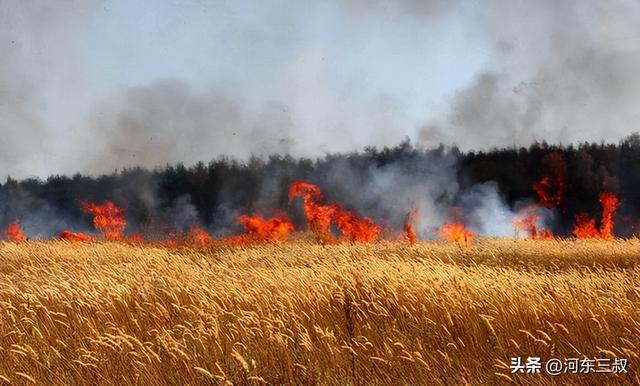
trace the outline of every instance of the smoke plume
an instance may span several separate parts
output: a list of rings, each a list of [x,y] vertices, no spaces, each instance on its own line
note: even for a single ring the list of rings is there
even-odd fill
[[[522,145],[544,140],[553,143],[572,143],[597,140],[616,141],[636,128],[640,117],[635,102],[640,96],[640,81],[636,75],[636,70],[640,64],[640,52],[636,47],[640,37],[636,26],[640,17],[640,4],[632,2],[567,1],[490,1],[478,4],[473,11],[476,23],[472,29],[486,37],[491,51],[487,68],[478,74],[470,86],[454,93],[447,116],[431,118],[421,130],[421,136],[427,139],[438,138],[447,142],[454,142],[464,149]]]
[[[197,222],[218,235],[238,232],[237,215],[244,213],[274,214],[283,210],[300,225],[300,210],[287,202],[286,187],[297,178],[319,184],[328,198],[396,230],[413,207],[419,209],[421,237],[435,237],[435,229],[448,220],[462,220],[476,233],[504,236],[513,234],[512,223],[519,211],[536,200],[531,186],[549,174],[543,161],[547,153],[562,152],[567,167],[567,197],[561,212],[541,211],[542,223],[561,234],[568,234],[576,212],[597,213],[597,196],[602,190],[621,194],[624,214],[640,213],[637,193],[640,183],[630,170],[635,170],[638,139],[632,136],[616,147],[590,145],[550,148],[536,141],[561,144],[597,141],[615,142],[637,128],[640,82],[634,74],[640,63],[638,24],[640,5],[631,2],[565,1],[385,1],[335,0],[311,16],[299,9],[283,10],[284,31],[270,21],[268,11],[242,23],[223,23],[224,16],[212,15],[234,44],[223,44],[224,52],[211,63],[234,57],[233,68],[214,77],[184,76],[179,65],[174,73],[162,73],[150,80],[136,81],[100,62],[110,56],[85,58],[86,53],[112,49],[107,38],[90,39],[99,21],[109,19],[110,2],[82,2],[8,1],[0,3],[0,75],[0,167],[4,175],[51,177],[47,179],[8,180],[0,189],[1,224],[6,224],[18,217],[31,237],[55,235],[61,228],[88,229],[87,217],[78,209],[79,200],[113,200],[126,207],[130,230],[184,229]],[[441,108],[412,109],[393,86],[413,77],[436,77],[440,74],[403,74],[403,68],[385,67],[384,47],[410,48],[409,53],[427,50],[406,31],[428,32],[445,39],[453,29],[469,36],[469,45],[459,49],[477,51],[484,63],[464,76],[471,81],[450,91]],[[388,31],[388,40],[374,34],[364,47],[356,47],[358,38],[372,30]],[[333,22],[342,26],[337,29],[354,47],[334,46]],[[264,30],[274,34],[277,50],[259,44]],[[408,141],[392,148],[405,136],[426,147],[413,148]],[[205,37],[198,37],[198,51],[206,51]],[[629,222],[622,233],[631,234],[635,225]],[[98,83],[100,95],[86,95]],[[173,59],[171,46],[168,42],[166,58]],[[508,146],[492,152],[469,152]],[[254,67],[237,58],[256,60]],[[225,75],[234,74],[236,80],[225,82]],[[455,76],[449,79],[453,85],[463,82]],[[532,144],[530,150],[510,148]],[[103,44],[86,49],[95,40]],[[78,172],[90,175],[60,176]]]

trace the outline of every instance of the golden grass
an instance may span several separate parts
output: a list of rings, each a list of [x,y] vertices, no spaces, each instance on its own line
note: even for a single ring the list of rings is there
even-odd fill
[[[639,384],[640,345],[640,241],[528,241],[480,239],[470,251],[445,243],[350,245],[321,246],[302,240],[287,244],[207,251],[154,249],[110,243],[70,244],[64,242],[0,243],[0,383],[17,384],[143,385],[152,384],[319,384],[342,385],[387,384],[400,385],[513,384],[530,385],[565,384]],[[511,374],[507,366],[511,356],[630,358],[628,375],[599,374],[559,376]]]

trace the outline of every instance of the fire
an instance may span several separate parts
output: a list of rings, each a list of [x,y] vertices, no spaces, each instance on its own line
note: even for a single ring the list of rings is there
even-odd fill
[[[342,234],[342,239],[354,242],[365,242],[370,243],[376,241],[382,229],[370,219],[366,217],[360,219],[354,212],[348,211],[342,211],[339,207],[334,217],[337,227]]]
[[[289,193],[289,202],[293,201],[296,197],[302,197],[305,202],[312,202],[316,200],[323,200],[324,196],[318,186],[312,184],[305,181],[296,181],[290,186]]]
[[[612,193],[605,192],[600,194],[599,201],[603,208],[600,231],[600,237],[606,239],[611,239],[615,236],[613,235],[614,225],[614,215],[620,203],[619,199]]]
[[[88,242],[93,241],[93,237],[90,235],[85,233],[75,232],[65,230],[60,233],[60,238],[66,240],[74,242]]]
[[[27,239],[19,224],[19,220],[16,219],[10,224],[6,227],[5,233],[9,241],[16,242],[23,242],[27,241]]]
[[[513,221],[514,229],[515,227],[516,232],[523,231],[527,233],[530,238],[537,239],[548,239],[553,237],[552,233],[546,229],[542,228],[537,225],[539,219],[539,215],[535,212],[535,208],[529,208],[524,211],[523,217],[520,218]]]
[[[564,192],[564,179],[558,174],[554,179],[547,177],[542,178],[538,183],[534,184],[533,188],[537,194],[540,201],[544,206],[550,209],[557,207],[562,203]]]
[[[324,196],[321,191],[316,185],[303,181],[296,181],[291,186],[289,190],[289,200],[292,201],[296,198],[301,197],[303,201],[304,212],[310,229],[319,236],[322,240],[326,240],[329,235],[331,224],[335,224],[336,227],[341,234],[340,239],[355,242],[373,242],[377,240],[382,230],[382,228],[369,218],[365,217],[361,218],[355,213],[351,211],[346,211],[338,204],[333,204],[327,205],[320,203],[324,200]]]
[[[456,242],[462,247],[471,248],[471,241],[474,234],[472,231],[468,230],[462,222],[448,222],[450,223],[445,223],[442,227],[438,229],[438,234],[443,238],[447,240],[452,242]]]
[[[160,240],[156,240],[152,242],[152,245],[155,245],[161,247],[172,249],[178,248],[181,244],[185,244],[180,242],[179,241],[180,237],[178,233],[174,231],[171,231],[165,239]]]
[[[86,213],[93,215],[93,224],[96,230],[102,233],[105,239],[115,241],[122,240],[126,222],[124,216],[124,209],[120,208],[110,201],[107,201],[103,204],[99,204],[84,202],[82,202],[82,210]]]
[[[131,244],[144,244],[144,238],[142,234],[137,232],[135,232],[128,237],[127,241]]]
[[[153,245],[171,248],[185,246],[196,248],[223,247],[236,247],[258,242],[284,242],[294,230],[296,226],[283,213],[268,219],[258,215],[240,215],[237,220],[246,230],[245,234],[215,240],[203,229],[193,224],[188,232],[171,232],[165,237],[156,238],[151,234],[152,240],[147,242],[139,232],[125,237],[124,232],[126,227],[125,210],[108,201],[101,204],[90,203],[82,201],[82,210],[92,215],[93,226],[102,235],[101,239],[141,245]],[[303,181],[296,181],[290,187],[288,194],[290,202],[301,197],[309,229],[314,232],[320,242],[355,242],[372,243],[383,239],[382,227],[367,217],[360,217],[356,212],[347,210],[337,203],[326,203],[323,193],[316,185]],[[577,238],[614,239],[614,216],[621,202],[613,193],[603,192],[599,197],[602,210],[599,228],[595,219],[583,213],[576,215],[573,233]],[[460,208],[452,208],[449,217],[450,221],[437,230],[440,237],[466,248],[471,248],[474,233],[466,228],[462,220],[463,216]],[[524,231],[533,239],[553,238],[551,232],[539,226],[539,207],[533,205],[523,211],[513,223],[516,232]],[[555,184],[547,177],[534,187],[539,192],[539,196],[546,206],[556,206],[561,203],[564,186],[559,172]],[[419,215],[417,209],[412,209],[407,215],[402,234],[389,232],[396,240],[412,244],[419,240],[415,229]],[[15,242],[28,241],[20,227],[19,221],[15,220],[4,230],[8,239]],[[76,242],[89,242],[95,239],[93,235],[65,230],[58,235],[61,239]],[[552,195],[547,193],[554,185],[557,191]]]
[[[406,220],[403,228],[404,232],[404,240],[413,245],[417,240],[417,235],[415,231],[414,226],[417,222],[419,215],[418,208],[413,208],[409,213]]]
[[[195,224],[192,224],[189,231],[186,235],[185,241],[186,245],[191,247],[198,248],[203,248],[208,247],[212,245],[213,241],[212,237],[204,230]]]
[[[327,235],[329,232],[330,226],[339,211],[339,207],[336,205],[319,205],[310,201],[304,205],[305,214],[311,230],[320,234]]]
[[[295,181],[290,187],[288,196],[290,202],[299,197],[302,197],[304,211],[309,227],[313,232],[324,235],[328,234],[331,223],[338,209],[337,205],[321,205],[317,202],[324,200],[324,196],[317,186],[304,181]]]
[[[573,230],[573,234],[578,238],[595,238],[599,236],[599,233],[596,227],[596,220],[590,217],[584,213],[578,213],[575,218],[575,224]]]
[[[562,153],[554,152],[544,156],[542,160],[542,166],[552,177],[543,177],[538,183],[534,184],[533,188],[543,206],[552,209],[561,205],[564,199],[565,183],[565,178],[567,171],[566,162]]]
[[[189,231],[181,232],[174,230],[170,231],[164,239],[151,241],[149,244],[172,249],[181,247],[196,248],[207,248],[214,245],[214,239],[204,230],[194,223],[190,226]]]
[[[294,224],[282,215],[272,218],[267,220],[260,216],[242,215],[238,217],[238,222],[244,226],[248,234],[253,236],[262,241],[284,241],[288,237],[289,233],[295,230]]]
[[[614,239],[614,215],[621,201],[612,193],[604,192],[599,195],[599,201],[602,206],[602,211],[601,224],[599,229],[596,228],[596,220],[583,213],[576,215],[573,233],[577,238],[589,238]]]

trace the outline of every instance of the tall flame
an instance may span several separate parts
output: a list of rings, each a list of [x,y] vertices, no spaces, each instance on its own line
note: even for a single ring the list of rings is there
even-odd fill
[[[599,233],[596,227],[596,220],[590,217],[585,213],[578,213],[575,218],[575,224],[573,230],[573,234],[578,238],[595,238],[599,237]]]
[[[543,169],[547,170],[547,173],[554,177],[543,177],[538,183],[534,184],[533,188],[537,195],[541,204],[547,208],[552,209],[561,205],[564,199],[565,183],[565,178],[567,171],[566,162],[563,154],[559,152],[553,152],[545,155],[542,159],[541,165]]]
[[[324,196],[321,191],[316,185],[303,181],[295,181],[290,187],[288,196],[290,202],[299,197],[303,199],[303,208],[309,227],[313,232],[324,235],[328,234],[332,220],[338,209],[336,205],[321,205],[317,202],[324,200]]]
[[[614,239],[614,215],[621,201],[612,193],[604,192],[599,195],[599,201],[602,206],[602,212],[600,228],[596,229],[596,220],[583,213],[576,215],[573,233],[577,238],[589,238]]]
[[[9,224],[5,230],[5,233],[8,239],[13,242],[23,242],[27,241],[27,239],[19,224],[19,220],[15,219],[11,224]]]
[[[621,201],[612,193],[605,192],[600,194],[599,201],[603,208],[601,222],[600,233],[600,237],[606,239],[611,239],[615,236],[613,235],[614,227],[614,216],[617,209]]]
[[[348,211],[344,211],[338,207],[338,209],[334,215],[334,219],[337,227],[342,234],[342,239],[354,242],[366,242],[368,243],[375,242],[381,232],[381,227],[374,223],[371,219],[366,217],[360,219],[354,212]]]

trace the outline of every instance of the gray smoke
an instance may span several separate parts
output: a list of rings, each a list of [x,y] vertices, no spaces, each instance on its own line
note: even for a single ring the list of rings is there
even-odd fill
[[[193,205],[189,196],[182,196],[177,198],[173,205],[168,209],[166,214],[168,219],[171,223],[170,224],[171,228],[182,232],[187,230],[193,224],[198,224],[198,215],[197,210],[194,205]]]
[[[149,167],[182,161],[189,164],[227,154],[245,159],[251,154],[292,153],[302,156],[318,156],[327,151],[347,151],[368,145],[392,145],[414,130],[401,105],[388,95],[372,96],[368,101],[356,102],[329,87],[324,52],[308,41],[279,76],[297,87],[274,90],[273,98],[248,104],[248,91],[213,85],[195,85],[179,79],[161,79],[127,89],[117,88],[92,107],[89,115],[61,119],[63,127],[51,127],[49,121],[60,113],[44,102],[55,97],[64,107],[83,106],[84,86],[91,84],[97,75],[82,67],[83,38],[98,15],[108,18],[108,3],[97,1],[50,2],[39,0],[26,2],[9,0],[0,3],[0,122],[4,134],[0,146],[0,166],[17,176],[78,171],[96,173],[136,164]],[[417,138],[427,146],[455,143],[463,149],[528,144],[535,140],[566,143],[587,140],[615,141],[636,128],[640,115],[634,105],[640,94],[640,82],[634,74],[640,63],[640,34],[636,27],[640,18],[640,4],[634,2],[586,0],[499,1],[389,0],[339,0],[333,5],[357,26],[363,20],[366,24],[425,23],[439,31],[446,20],[456,20],[472,38],[469,48],[487,54],[487,65],[469,86],[452,94],[446,113],[429,116],[417,130]],[[253,40],[243,35],[233,42],[251,47]],[[327,21],[321,28],[331,28]]]
[[[354,171],[346,161],[327,170],[327,185],[333,188],[326,193],[333,197],[344,197],[349,207],[360,213],[365,213],[379,219],[385,219],[387,225],[394,229],[401,229],[407,214],[413,207],[419,210],[419,229],[421,236],[433,237],[435,228],[440,226],[446,219],[445,203],[452,199],[459,191],[456,173],[458,158],[450,152],[441,157],[434,155],[410,162],[396,162],[380,167],[370,166],[367,173],[363,175]]]
[[[294,78],[294,89],[275,92],[275,97],[246,104],[246,91],[211,85],[194,85],[182,79],[167,78],[118,90],[90,107],[91,114],[70,120],[70,128],[50,127],[48,119],[58,115],[44,102],[54,97],[68,107],[82,103],[82,86],[92,80],[84,68],[78,68],[82,34],[103,2],[76,1],[62,2],[8,0],[0,2],[0,122],[0,167],[20,176],[66,171],[100,173],[137,165],[151,168],[169,163],[207,161],[227,153],[239,158],[276,153],[315,156],[327,151],[347,151],[359,146],[395,144],[413,127],[399,127],[398,122],[408,123],[402,108],[389,96],[355,103],[348,95],[334,94],[323,77],[325,52],[308,45],[280,76]],[[428,23],[436,28],[445,20],[459,18],[474,42],[485,42],[469,49],[487,50],[487,65],[468,86],[451,95],[445,114],[425,117],[423,125],[417,129],[419,139],[427,146],[455,143],[463,149],[529,144],[536,140],[563,143],[591,140],[615,141],[638,127],[640,115],[635,102],[640,99],[640,81],[635,74],[640,65],[639,35],[640,3],[618,1],[604,2],[592,0],[490,1],[342,0],[339,8],[350,18],[366,17],[366,23]],[[337,197],[352,197],[349,207],[387,220],[396,228],[411,207],[420,209],[422,236],[433,236],[434,228],[451,218],[451,206],[460,206],[470,227],[481,234],[510,235],[516,210],[507,206],[493,183],[460,191],[457,180],[457,158],[453,156],[424,161],[411,166],[419,170],[406,171],[406,163],[374,168],[365,176],[355,173],[346,162],[326,172],[328,185],[334,188],[327,194]],[[24,226],[46,235],[51,219],[60,217],[44,204],[38,216],[25,217]],[[198,216],[186,197],[172,207],[174,226],[185,227]],[[263,198],[256,203],[256,210],[271,207],[280,194],[268,179],[260,183]],[[214,214],[214,223],[227,224],[238,214],[223,203]],[[57,92],[55,96],[41,94],[42,84]],[[365,127],[356,136],[344,127]],[[222,195],[232,201],[232,190]]]
[[[493,236],[514,236],[513,221],[522,216],[521,211],[530,205],[531,201],[517,202],[512,209],[500,194],[496,183],[490,182],[465,188],[461,188],[457,175],[460,159],[457,152],[445,147],[427,152],[425,156],[411,157],[395,156],[394,161],[380,167],[372,161],[365,173],[360,172],[348,158],[332,163],[330,167],[320,167],[324,174],[320,179],[328,197],[337,199],[348,209],[371,216],[384,226],[394,230],[402,229],[408,213],[414,207],[419,213],[417,229],[420,238],[432,239],[437,237],[437,231],[445,222],[460,221],[466,224],[468,228],[478,234]],[[550,226],[553,222],[552,214],[544,210],[540,210],[541,220],[539,225]]]
[[[92,120],[91,138],[84,138],[87,142],[91,141],[88,170],[107,172],[115,168],[136,165],[152,168],[161,165],[182,162],[188,165],[213,159],[222,154],[230,154],[245,160],[252,154],[289,153],[290,125],[286,107],[275,102],[265,104],[260,111],[248,114],[231,98],[212,89],[201,91],[194,90],[185,83],[174,79],[159,80],[150,85],[128,90],[123,97],[104,101],[95,108]]]
[[[29,46],[32,42],[31,37],[35,35],[42,35],[46,29],[46,21],[41,12],[35,12],[37,6],[18,6],[17,2],[13,4],[9,2],[0,6],[0,51],[2,55],[0,62],[0,125],[2,136],[0,143],[0,166],[15,165],[17,170],[24,168],[29,162],[37,162],[34,158],[42,149],[42,140],[45,136],[46,128],[35,111],[37,96],[35,92],[37,79],[22,69],[26,63],[37,60],[29,50]]]
[[[421,136],[428,141],[435,139],[457,143],[462,149],[529,144],[535,140],[556,143],[571,143],[597,140],[616,141],[637,128],[640,118],[635,101],[640,97],[640,80],[636,75],[640,60],[640,52],[637,48],[640,36],[637,26],[640,19],[640,2],[563,1],[539,1],[492,1],[479,3],[474,11],[477,21],[474,30],[485,36],[492,47],[488,69],[476,76],[475,80],[468,88],[458,91],[452,99],[448,116],[431,118],[421,130]]]

